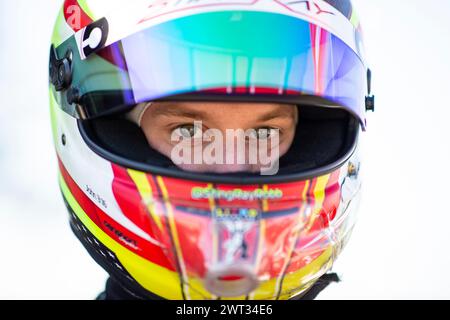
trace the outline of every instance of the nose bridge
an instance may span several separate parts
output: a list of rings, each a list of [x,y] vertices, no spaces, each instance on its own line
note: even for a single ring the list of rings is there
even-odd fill
[[[253,143],[249,143],[249,140],[244,128],[235,128],[226,130],[223,143],[224,147],[224,152],[225,164],[227,164],[228,170],[237,171],[242,171],[249,170],[252,165],[256,165],[257,163],[256,159],[251,159],[250,154],[256,154],[257,152],[258,145]],[[256,150],[250,150],[251,148]]]
[[[219,115],[215,120],[213,124],[214,127],[219,130],[225,135],[226,130],[236,130],[241,129],[245,131],[248,126],[248,119],[239,112],[239,110],[235,110],[235,108],[230,108],[230,110],[225,113],[224,111],[221,117],[222,111]]]

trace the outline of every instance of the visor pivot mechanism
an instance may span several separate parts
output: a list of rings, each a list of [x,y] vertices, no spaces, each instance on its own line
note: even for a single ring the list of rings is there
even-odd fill
[[[368,68],[367,75],[368,94],[365,99],[366,107],[366,111],[370,111],[374,112],[375,110],[375,96],[371,94],[371,77],[372,77],[370,68],[369,70]]]
[[[52,44],[50,52],[50,66],[49,70],[50,74],[50,81],[54,86],[56,91],[62,91],[68,88],[72,81],[72,65],[71,61],[72,51],[68,50],[64,58],[58,59],[54,46]]]

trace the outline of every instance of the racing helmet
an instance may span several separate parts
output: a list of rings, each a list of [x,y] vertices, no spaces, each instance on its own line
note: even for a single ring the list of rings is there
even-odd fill
[[[360,23],[349,1],[321,0],[298,1],[276,0],[132,0],[65,0],[57,18],[50,49],[49,86],[52,129],[59,167],[59,183],[69,214],[72,230],[95,260],[125,289],[142,299],[291,299],[301,297],[329,270],[347,242],[354,226],[361,186],[359,149],[361,133],[366,130],[366,111],[373,110],[374,98],[370,94],[370,74],[365,61]],[[280,158],[280,170],[274,175],[247,173],[222,174],[184,171],[149,146],[141,129],[123,115],[154,101],[189,101],[266,102],[295,104],[301,112],[293,144],[288,152]]]

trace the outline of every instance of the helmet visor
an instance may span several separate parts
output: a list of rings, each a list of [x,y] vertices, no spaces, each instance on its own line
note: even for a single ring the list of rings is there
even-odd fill
[[[73,115],[87,118],[96,117],[116,111],[129,109],[138,103],[195,93],[198,99],[206,95],[225,95],[231,97],[291,102],[313,96],[322,98],[320,105],[345,108],[364,124],[366,69],[356,52],[335,35],[304,20],[280,14],[249,11],[225,11],[198,14],[180,18],[145,29],[109,46],[85,60],[80,60],[77,50],[72,50],[75,61],[71,88],[76,88],[77,102],[82,111],[78,110],[62,94],[60,98],[64,109]],[[57,48],[58,56],[64,56],[67,50],[76,45],[73,37]]]

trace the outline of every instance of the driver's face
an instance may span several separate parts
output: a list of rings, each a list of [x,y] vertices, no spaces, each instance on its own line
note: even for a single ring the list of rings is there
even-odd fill
[[[258,152],[262,147],[258,144],[259,150],[253,150],[249,148],[239,149],[238,142],[231,146],[234,150],[230,149],[229,141],[225,141],[230,130],[241,130],[246,131],[252,128],[256,135],[248,135],[245,142],[248,147],[252,138],[256,141],[266,140],[266,147],[270,155],[276,146],[279,157],[285,154],[289,149],[293,141],[298,117],[298,108],[294,105],[267,103],[209,102],[155,102],[147,109],[142,118],[141,126],[151,147],[173,160],[173,152],[180,140],[173,137],[182,138],[184,144],[191,148],[194,155],[194,147],[200,147],[204,149],[214,141],[223,139],[222,143],[215,145],[214,155],[223,154],[223,164],[209,163],[203,159],[201,162],[177,164],[180,168],[188,171],[225,173],[230,172],[254,172],[259,171],[262,165],[259,161],[255,163],[249,161],[249,153]],[[205,134],[217,132],[213,139],[205,139]],[[246,162],[238,161],[238,155],[245,153]],[[233,152],[234,158],[225,161],[225,156]],[[272,139],[276,134],[278,141]]]

